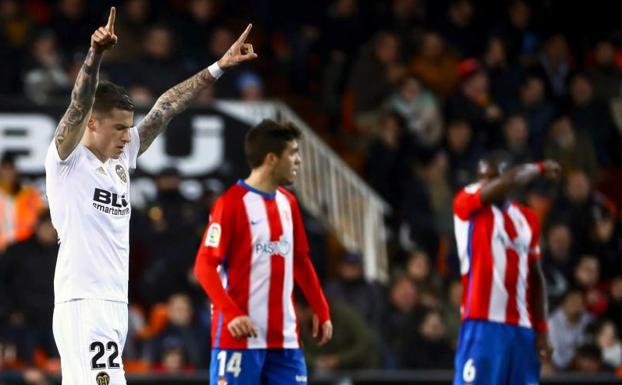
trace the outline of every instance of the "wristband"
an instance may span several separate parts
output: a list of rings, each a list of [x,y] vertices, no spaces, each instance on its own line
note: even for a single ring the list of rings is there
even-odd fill
[[[217,62],[214,62],[213,64],[208,67],[208,71],[213,78],[217,79],[222,76],[224,72],[222,68],[219,66]]]
[[[537,165],[540,174],[543,174],[545,170],[544,162],[540,161],[538,162],[536,162],[536,167]]]
[[[535,330],[538,332],[548,332],[548,324],[546,320],[539,320],[535,326]]]

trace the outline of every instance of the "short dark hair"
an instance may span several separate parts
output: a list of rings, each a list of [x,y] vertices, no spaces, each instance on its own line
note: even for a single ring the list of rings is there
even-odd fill
[[[134,111],[135,106],[128,93],[124,88],[109,81],[103,81],[99,82],[95,95],[95,99],[93,107],[93,112],[106,113],[112,111],[114,108],[129,111]]]
[[[244,149],[248,164],[253,169],[262,165],[265,158],[269,153],[273,153],[280,157],[289,141],[300,139],[302,135],[301,131],[291,123],[279,123],[270,119],[265,119],[246,133]]]

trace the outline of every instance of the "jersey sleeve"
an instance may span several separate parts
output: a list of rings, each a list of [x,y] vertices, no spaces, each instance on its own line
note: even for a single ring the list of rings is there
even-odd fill
[[[230,243],[234,228],[234,224],[231,215],[231,211],[235,208],[226,206],[226,199],[224,195],[218,199],[215,203],[210,216],[210,220],[197,253],[194,270],[195,275],[203,288],[213,303],[222,310],[229,319],[231,319],[244,314],[225,290],[220,279],[218,268],[223,262]]]
[[[478,184],[474,184],[465,187],[458,193],[454,199],[453,206],[454,214],[462,220],[467,220],[477,211],[482,208],[481,193],[481,186]]]
[[[45,164],[46,173],[50,173],[62,177],[68,176],[76,166],[82,154],[82,144],[78,144],[66,159],[61,159],[54,141],[53,140],[50,144],[46,155]]]
[[[130,141],[126,147],[127,156],[130,169],[135,169],[137,166],[137,161],[138,155],[140,148],[140,139],[138,130],[135,126],[130,128]]]
[[[309,256],[309,246],[300,210],[296,199],[291,193],[287,193],[292,209],[292,217],[294,229],[294,277],[295,281],[300,288],[304,296],[319,319],[321,324],[330,319],[330,314],[329,307],[313,265]]]

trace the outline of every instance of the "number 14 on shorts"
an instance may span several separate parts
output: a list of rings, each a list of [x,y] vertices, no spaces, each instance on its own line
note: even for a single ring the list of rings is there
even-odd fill
[[[223,350],[223,351],[218,352],[217,356],[218,364],[218,374],[219,378],[223,378],[225,375],[225,373],[230,373],[237,378],[240,374],[242,367],[242,352],[232,352],[231,353],[227,361],[227,354],[228,352]]]

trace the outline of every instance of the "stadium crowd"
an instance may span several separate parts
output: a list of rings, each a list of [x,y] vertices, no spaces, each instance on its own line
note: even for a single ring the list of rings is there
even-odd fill
[[[622,202],[622,35],[604,18],[600,29],[582,34],[573,29],[573,16],[554,18],[563,2],[529,2],[392,0],[384,2],[353,0],[293,2],[284,1],[148,0],[119,0],[117,33],[120,42],[101,66],[106,77],[128,88],[136,104],[149,106],[163,90],[223,55],[246,20],[254,21],[257,32],[253,42],[261,59],[224,76],[199,102],[208,103],[215,98],[234,98],[251,101],[277,97],[294,103],[324,136],[394,209],[388,218],[391,282],[386,286],[363,279],[362,255],[341,251],[317,219],[307,218],[315,263],[330,301],[335,330],[333,339],[324,349],[305,343],[310,369],[323,371],[369,368],[400,369],[451,369],[460,320],[461,287],[453,235],[452,197],[460,188],[474,180],[478,158],[491,149],[503,149],[514,164],[550,158],[563,165],[562,182],[530,184],[517,198],[536,210],[542,229],[543,264],[550,302],[550,337],[554,350],[552,361],[543,366],[545,371],[615,371],[622,366],[622,230],[619,206]],[[205,369],[209,363],[209,303],[191,273],[196,249],[206,224],[213,195],[190,201],[180,191],[181,175],[169,168],[155,177],[157,197],[133,212],[131,233],[130,330],[124,354],[127,372],[175,372]],[[54,267],[58,244],[41,196],[21,178],[12,154],[6,153],[0,163],[0,369],[41,368],[55,373],[59,368],[51,330]],[[61,0],[0,0],[0,95],[39,106],[65,102],[84,57],[91,31],[110,1]],[[304,339],[309,338],[310,312],[305,303],[298,303]],[[6,215],[8,204],[15,208],[15,216]]]

